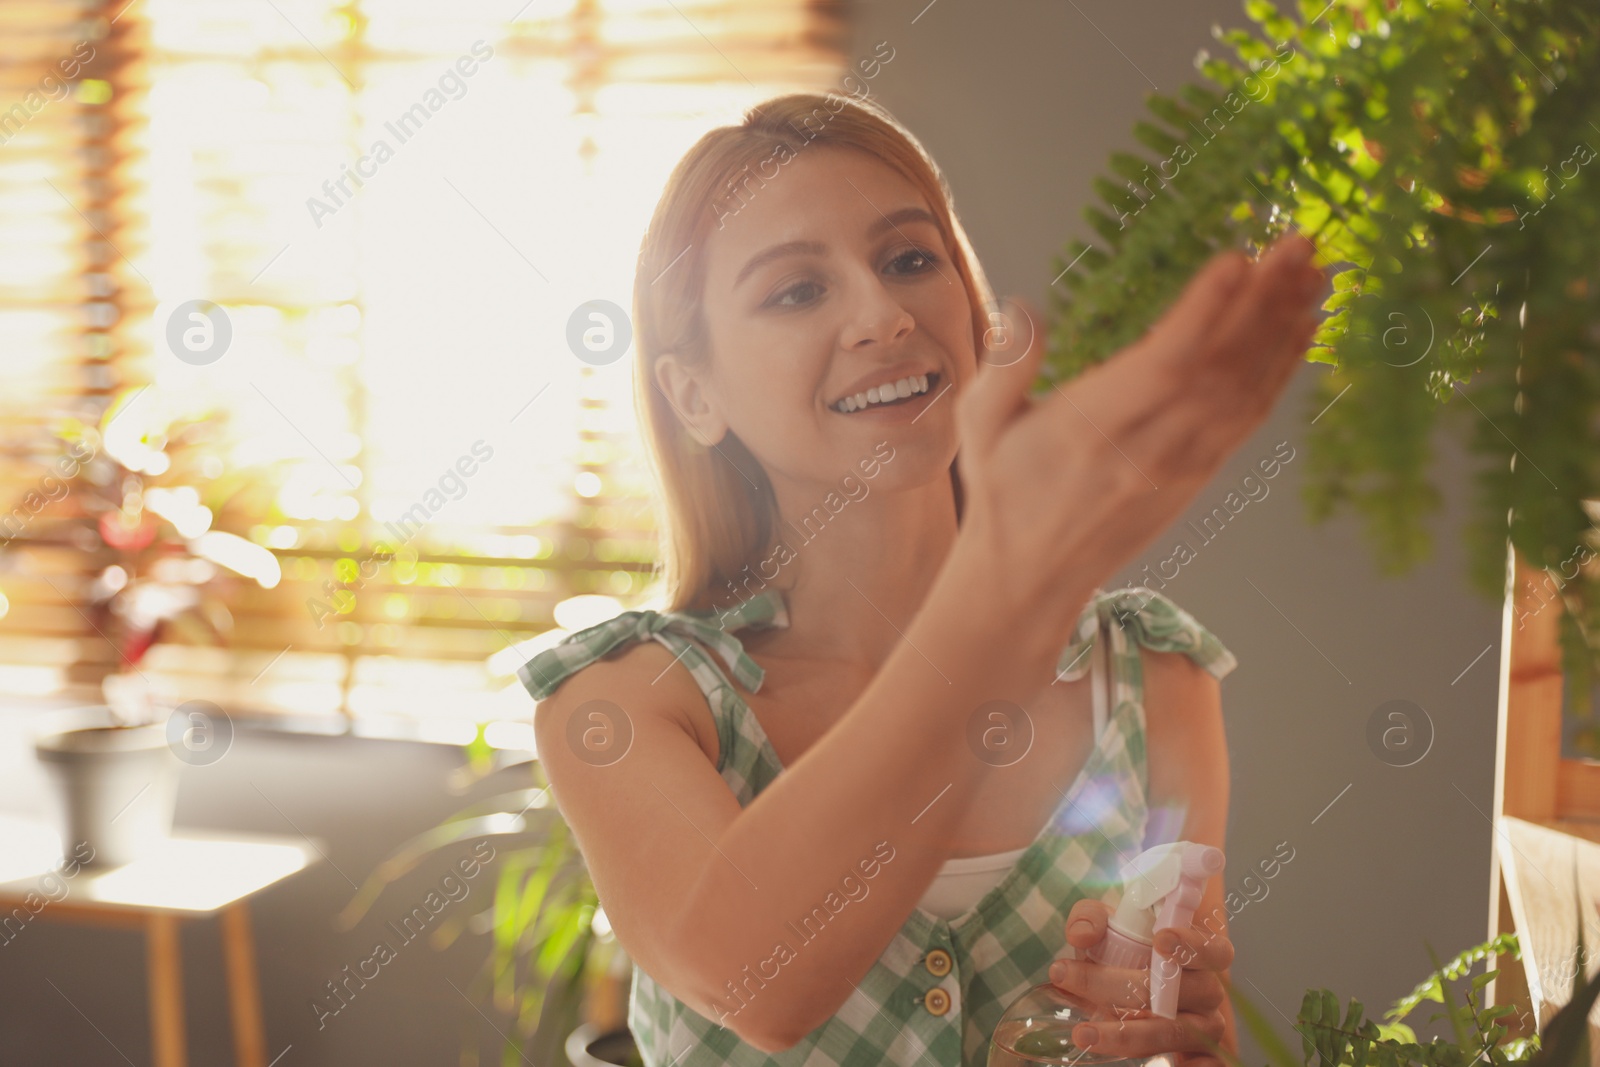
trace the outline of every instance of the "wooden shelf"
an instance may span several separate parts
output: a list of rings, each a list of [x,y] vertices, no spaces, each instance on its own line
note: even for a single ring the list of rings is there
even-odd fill
[[[1513,553],[1508,562],[1510,584],[1503,617],[1495,793],[1494,861],[1491,875],[1490,936],[1525,927],[1523,968],[1503,967],[1499,978],[1487,988],[1493,1003],[1516,1005],[1519,1013],[1504,1020],[1512,1037],[1528,1036],[1536,1018],[1539,1028],[1571,994],[1571,985],[1534,956],[1552,957],[1552,945],[1575,942],[1577,913],[1570,897],[1582,868],[1600,864],[1600,853],[1590,852],[1589,844],[1600,845],[1600,760],[1562,758],[1563,679],[1559,638],[1561,602],[1536,595],[1547,576]],[[1560,848],[1562,838],[1585,843],[1584,847]],[[1530,974],[1539,996],[1530,995]],[[1533,952],[1532,935],[1541,938]]]

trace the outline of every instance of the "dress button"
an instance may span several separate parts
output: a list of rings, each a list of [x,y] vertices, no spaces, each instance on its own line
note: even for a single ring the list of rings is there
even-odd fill
[[[942,949],[935,948],[927,953],[925,957],[925,964],[927,971],[937,977],[942,977],[950,973],[952,966],[952,959],[949,953]]]
[[[950,996],[943,988],[933,987],[928,990],[924,998],[924,1005],[930,1013],[936,1016],[943,1016],[949,1011],[951,1004]]]

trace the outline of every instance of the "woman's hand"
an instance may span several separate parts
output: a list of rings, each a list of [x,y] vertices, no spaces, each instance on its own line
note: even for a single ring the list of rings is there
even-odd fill
[[[1044,323],[1022,324],[997,335],[1026,352],[984,351],[977,373],[957,398],[964,513],[957,547],[985,559],[993,586],[1011,612],[1063,629],[1048,636],[1058,650],[1082,605],[1062,603],[1064,593],[1086,596],[1139,552],[1179,516],[1232,453],[1261,425],[1297,367],[1314,333],[1325,274],[1311,263],[1313,246],[1298,235],[1277,240],[1256,262],[1237,250],[1219,254],[1188,284],[1173,307],[1136,342],[1036,401],[1027,394],[1038,373],[1044,346]]]
[[[1079,950],[1080,959],[1060,959],[1051,966],[1051,984],[1097,1005],[1096,1021],[1075,1026],[1072,1037],[1080,1049],[1107,1056],[1141,1058],[1166,1053],[1179,1053],[1173,1059],[1187,1067],[1224,1067],[1206,1038],[1233,1052],[1229,1018],[1223,1013],[1228,1000],[1222,977],[1234,958],[1232,942],[1222,934],[1210,936],[1196,929],[1161,931],[1156,940],[1157,951],[1165,955],[1167,972],[1180,974],[1177,1018],[1169,1020],[1150,1014],[1148,971],[1106,966],[1088,959],[1085,951],[1103,939],[1112,909],[1101,900],[1083,899],[1074,904],[1067,921],[1067,941]],[[1172,951],[1162,952],[1171,938]]]

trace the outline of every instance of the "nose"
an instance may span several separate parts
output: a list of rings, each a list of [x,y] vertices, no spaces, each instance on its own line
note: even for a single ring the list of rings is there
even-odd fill
[[[849,314],[841,335],[841,346],[848,350],[859,350],[877,346],[886,346],[907,336],[914,329],[915,319],[874,273],[860,286],[857,297],[851,304]]]

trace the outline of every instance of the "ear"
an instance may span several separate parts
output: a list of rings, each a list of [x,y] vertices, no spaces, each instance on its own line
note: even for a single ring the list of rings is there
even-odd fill
[[[673,353],[664,353],[655,360],[653,369],[656,385],[683,424],[698,443],[707,447],[720,443],[730,428],[719,412],[720,405],[710,384],[702,380],[700,371],[687,365]]]

